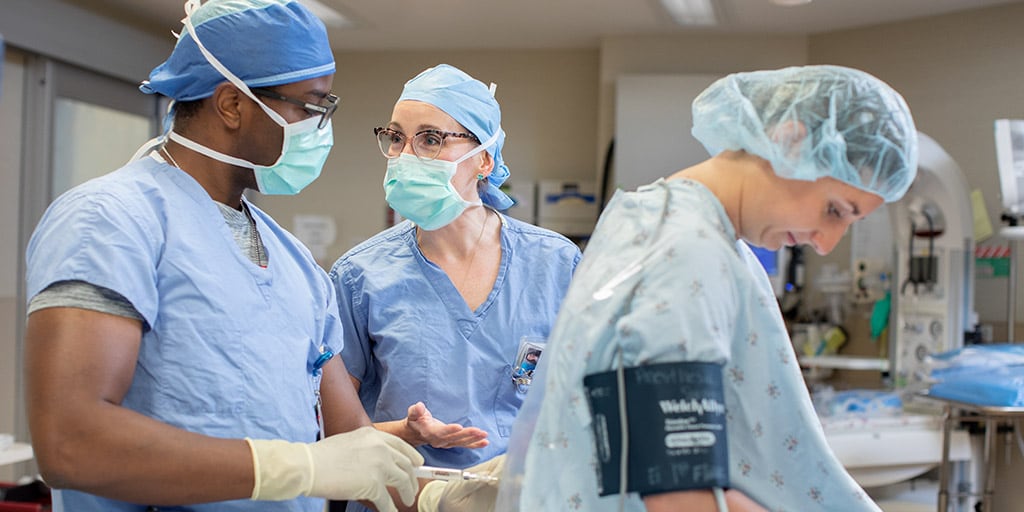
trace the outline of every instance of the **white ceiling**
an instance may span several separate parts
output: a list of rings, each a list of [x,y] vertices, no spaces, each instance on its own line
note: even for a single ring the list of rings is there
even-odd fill
[[[676,25],[658,0],[319,0],[349,18],[354,26],[330,29],[330,38],[335,49],[375,49],[570,48],[597,48],[602,37],[715,33],[810,34],[886,23],[1024,1],[1020,0],[814,0],[808,4],[791,7],[776,6],[769,0],[712,0],[719,24],[713,27],[686,28]],[[154,31],[179,30],[184,0],[63,0]]]

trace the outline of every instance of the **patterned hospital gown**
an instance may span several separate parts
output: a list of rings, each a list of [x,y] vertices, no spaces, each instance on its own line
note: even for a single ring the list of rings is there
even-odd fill
[[[599,512],[620,510],[620,496],[598,497],[591,418],[582,383],[584,375],[612,370],[621,347],[624,367],[675,361],[707,361],[723,363],[731,486],[775,512],[842,511],[879,511],[877,507],[839,463],[828,446],[810,400],[768,278],[745,242],[737,241],[735,231],[719,201],[707,188],[688,179],[659,180],[634,192],[619,192],[606,209],[578,268],[541,364],[545,380],[533,434],[517,449],[514,431],[506,482],[498,510],[561,512],[575,510]],[[624,511],[642,511],[645,507],[637,494],[626,496]]]

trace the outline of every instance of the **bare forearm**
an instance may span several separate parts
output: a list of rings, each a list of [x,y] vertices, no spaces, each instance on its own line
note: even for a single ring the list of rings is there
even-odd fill
[[[678,492],[650,495],[643,498],[644,503],[648,512],[670,512],[678,510],[684,510],[696,512],[717,512],[714,497],[711,491],[688,491],[686,492]]]
[[[391,421],[373,423],[374,427],[378,429],[396,436],[402,439],[413,446],[418,446],[424,444],[424,441],[413,429],[409,428],[408,423],[405,419]]]
[[[34,445],[43,478],[53,487],[72,489],[129,502],[157,505],[168,505],[250,498],[254,484],[254,473],[251,453],[245,441],[213,438],[181,430],[115,405],[106,402],[65,415],[35,410],[30,415]]]
[[[644,504],[648,512],[674,512],[680,510],[699,512],[719,512],[715,501],[714,494],[709,490],[701,490],[699,491],[684,491],[650,495],[643,498]],[[725,490],[725,501],[730,512],[768,512],[766,510],[736,489]]]
[[[350,376],[340,357],[335,357],[325,368],[323,389],[331,389],[339,403],[339,407],[332,407],[332,411],[337,411],[345,409],[358,411],[358,419],[348,418],[347,422],[360,421],[370,422],[358,399],[358,392],[361,385],[360,381]],[[408,418],[399,420],[371,423],[376,429],[396,436],[405,441],[412,446],[418,446],[426,442],[418,433],[409,427]]]
[[[43,477],[52,487],[78,490],[125,501],[157,505],[216,501],[250,497],[254,484],[254,473],[251,454],[244,440],[222,440],[191,433],[152,419],[119,405],[131,383],[141,340],[141,323],[137,320],[72,308],[50,308],[29,315],[26,331],[27,412],[36,456]]]
[[[371,425],[370,419],[366,414],[359,399],[357,392],[340,356],[335,356],[323,367],[323,378],[321,385],[322,412],[324,416],[325,429],[328,435],[353,431],[361,427]]]

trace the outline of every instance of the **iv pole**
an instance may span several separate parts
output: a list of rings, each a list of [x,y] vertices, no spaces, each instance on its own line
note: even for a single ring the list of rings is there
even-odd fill
[[[1013,216],[1004,214],[1001,219],[1008,222],[1010,226],[1005,226],[1000,229],[1000,235],[1010,241],[1010,252],[1009,271],[1007,285],[1007,343],[1015,343],[1016,292],[1017,284],[1017,261],[1020,248],[1020,241],[1024,239],[1024,226],[1017,226],[1018,218]]]
[[[1024,239],[1024,226],[1017,225],[1022,217],[1021,210],[1024,189],[1022,181],[1024,168],[1024,149],[1021,145],[1024,135],[1024,124],[1021,120],[997,119],[994,123],[996,152],[1004,212],[1000,217],[1007,225],[1000,229],[1000,235],[1010,242],[1010,255],[1007,294],[1008,309],[1007,314],[1007,342],[1015,343],[1017,268],[1020,249],[1020,241]]]

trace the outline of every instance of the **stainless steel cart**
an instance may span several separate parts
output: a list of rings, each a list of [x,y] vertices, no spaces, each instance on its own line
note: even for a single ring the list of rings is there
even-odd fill
[[[949,456],[950,441],[951,433],[957,422],[975,422],[982,425],[984,434],[982,491],[980,495],[982,512],[993,512],[993,499],[995,492],[996,470],[996,436],[999,423],[1024,418],[1024,407],[1002,407],[969,403],[936,396],[923,392],[921,397],[941,402],[944,408],[943,417],[943,444],[942,461],[940,465],[940,485],[938,499],[938,512],[948,512],[949,497],[978,496],[978,494],[963,492],[949,493],[949,487],[951,470]],[[975,413],[967,417],[963,413]]]

